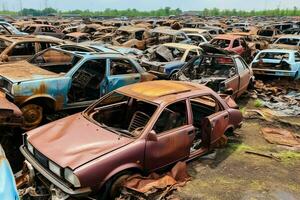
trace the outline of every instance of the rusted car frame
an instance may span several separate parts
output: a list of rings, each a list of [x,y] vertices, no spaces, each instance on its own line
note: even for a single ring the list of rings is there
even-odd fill
[[[85,196],[92,195],[100,199],[113,199],[117,194],[122,182],[131,172],[148,173],[157,170],[181,160],[191,160],[204,154],[217,145],[222,139],[227,131],[232,131],[241,125],[242,115],[240,111],[230,107],[229,105],[235,105],[227,98],[223,99],[209,88],[196,84],[167,81],[156,81],[149,83],[143,83],[121,88],[103,98],[83,112],[58,121],[24,134],[24,144],[20,149],[27,161],[27,165],[36,172],[35,181],[39,183],[39,177],[46,183],[51,184],[51,188],[55,188],[67,196]],[[81,138],[83,126],[87,134]]]

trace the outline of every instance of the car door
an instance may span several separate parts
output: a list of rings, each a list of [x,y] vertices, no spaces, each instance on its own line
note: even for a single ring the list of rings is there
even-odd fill
[[[209,135],[210,136],[209,141],[210,139],[210,147],[218,141],[224,134],[229,123],[229,114],[226,110],[222,110],[220,111],[215,113],[203,119],[202,123],[202,127],[203,133],[205,133]]]
[[[235,52],[240,55],[242,54],[244,49],[243,48],[240,43],[241,42],[237,39],[236,38],[233,42],[231,51]]]
[[[249,82],[251,78],[251,74],[250,70],[248,66],[241,58],[237,57],[236,59],[235,57],[235,64],[236,62],[237,69],[239,76],[239,89],[237,93],[237,97],[239,96],[247,90]]]
[[[130,60],[123,58],[112,58],[114,59],[109,59],[108,63],[109,65],[109,70],[106,83],[106,92],[109,92],[114,90],[120,87],[131,84],[136,83],[141,81],[141,75],[138,71],[136,67]]]
[[[152,171],[154,170],[176,162],[180,160],[188,158],[190,151],[191,146],[195,136],[195,128],[189,123],[187,104],[187,100],[180,100],[165,107],[160,114],[153,126],[152,131],[156,136],[157,140],[151,140],[150,137],[146,139],[145,162],[145,166],[147,170]]]
[[[7,54],[8,56],[8,60],[9,62],[13,61],[26,60],[26,59],[31,57],[32,56],[36,53],[36,46],[35,42],[22,42],[14,45]]]

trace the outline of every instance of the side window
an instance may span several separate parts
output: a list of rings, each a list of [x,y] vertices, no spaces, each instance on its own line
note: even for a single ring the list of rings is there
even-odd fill
[[[110,62],[110,75],[115,75],[130,74],[137,73],[137,71],[136,69],[130,61],[125,59],[112,59]]]
[[[154,131],[158,134],[174,129],[178,128],[182,126],[187,125],[187,110],[186,101],[179,101],[179,102],[172,104],[166,107],[159,117],[155,124],[153,128]]]
[[[193,57],[197,56],[197,51],[195,50],[190,50],[186,58],[186,62],[187,62],[193,58]]]
[[[190,99],[193,116],[193,125],[197,128],[201,129],[201,123],[203,119],[215,113],[219,112],[223,110],[223,107],[210,95],[202,95],[204,96],[195,97]]]
[[[6,29],[2,24],[0,27],[0,34],[3,35],[10,35],[11,33],[6,30]]]
[[[58,45],[56,43],[44,42],[40,42],[39,44],[40,48],[40,51],[47,49],[53,46],[54,46]]]
[[[34,55],[35,53],[35,43],[33,42],[27,42],[25,43],[20,43],[15,45],[15,46],[8,55],[11,56],[19,56]]]
[[[233,44],[233,48],[235,48],[239,46],[240,46],[240,44],[238,40],[234,40]]]
[[[139,31],[135,33],[135,38],[138,40],[142,40],[143,38],[144,31]]]
[[[236,60],[237,68],[238,68],[238,72],[241,73],[246,69],[246,67],[242,61],[238,58],[234,59]]]
[[[295,62],[300,62],[300,55],[297,51],[295,54]]]

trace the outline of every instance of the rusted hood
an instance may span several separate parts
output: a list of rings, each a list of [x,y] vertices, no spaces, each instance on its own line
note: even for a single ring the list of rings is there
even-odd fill
[[[5,64],[0,65],[0,75],[13,82],[17,82],[31,80],[38,79],[51,78],[60,76],[60,75],[43,69],[34,65],[33,65],[26,61],[21,61],[17,62]]]
[[[100,127],[86,119],[79,113],[57,121],[28,132],[28,141],[40,152],[48,158],[63,168],[68,167],[74,169],[92,160],[128,144],[134,140],[123,136],[119,138],[118,135]]]

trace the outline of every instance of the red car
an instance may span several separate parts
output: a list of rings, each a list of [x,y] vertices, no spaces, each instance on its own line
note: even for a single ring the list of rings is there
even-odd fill
[[[242,115],[240,111],[235,109],[236,105],[230,97],[222,98],[212,90],[205,86],[186,82],[168,81],[154,81],[126,86],[106,95],[83,112],[57,121],[28,132],[24,136],[24,145],[20,148],[27,161],[28,169],[34,169],[31,174],[37,186],[44,184],[53,191],[61,191],[59,195],[80,196],[95,196],[101,199],[112,199],[118,192],[123,181],[132,173],[139,173],[146,174],[170,165],[182,160],[187,161],[200,156],[206,153],[221,141],[226,132],[230,132],[241,125]],[[52,196],[56,194],[51,192]]]
[[[251,53],[251,49],[248,46],[245,40],[242,36],[237,35],[225,34],[221,34],[223,35],[219,35],[213,38],[209,43],[222,49],[234,52],[238,54],[244,58],[245,60],[250,62]]]

